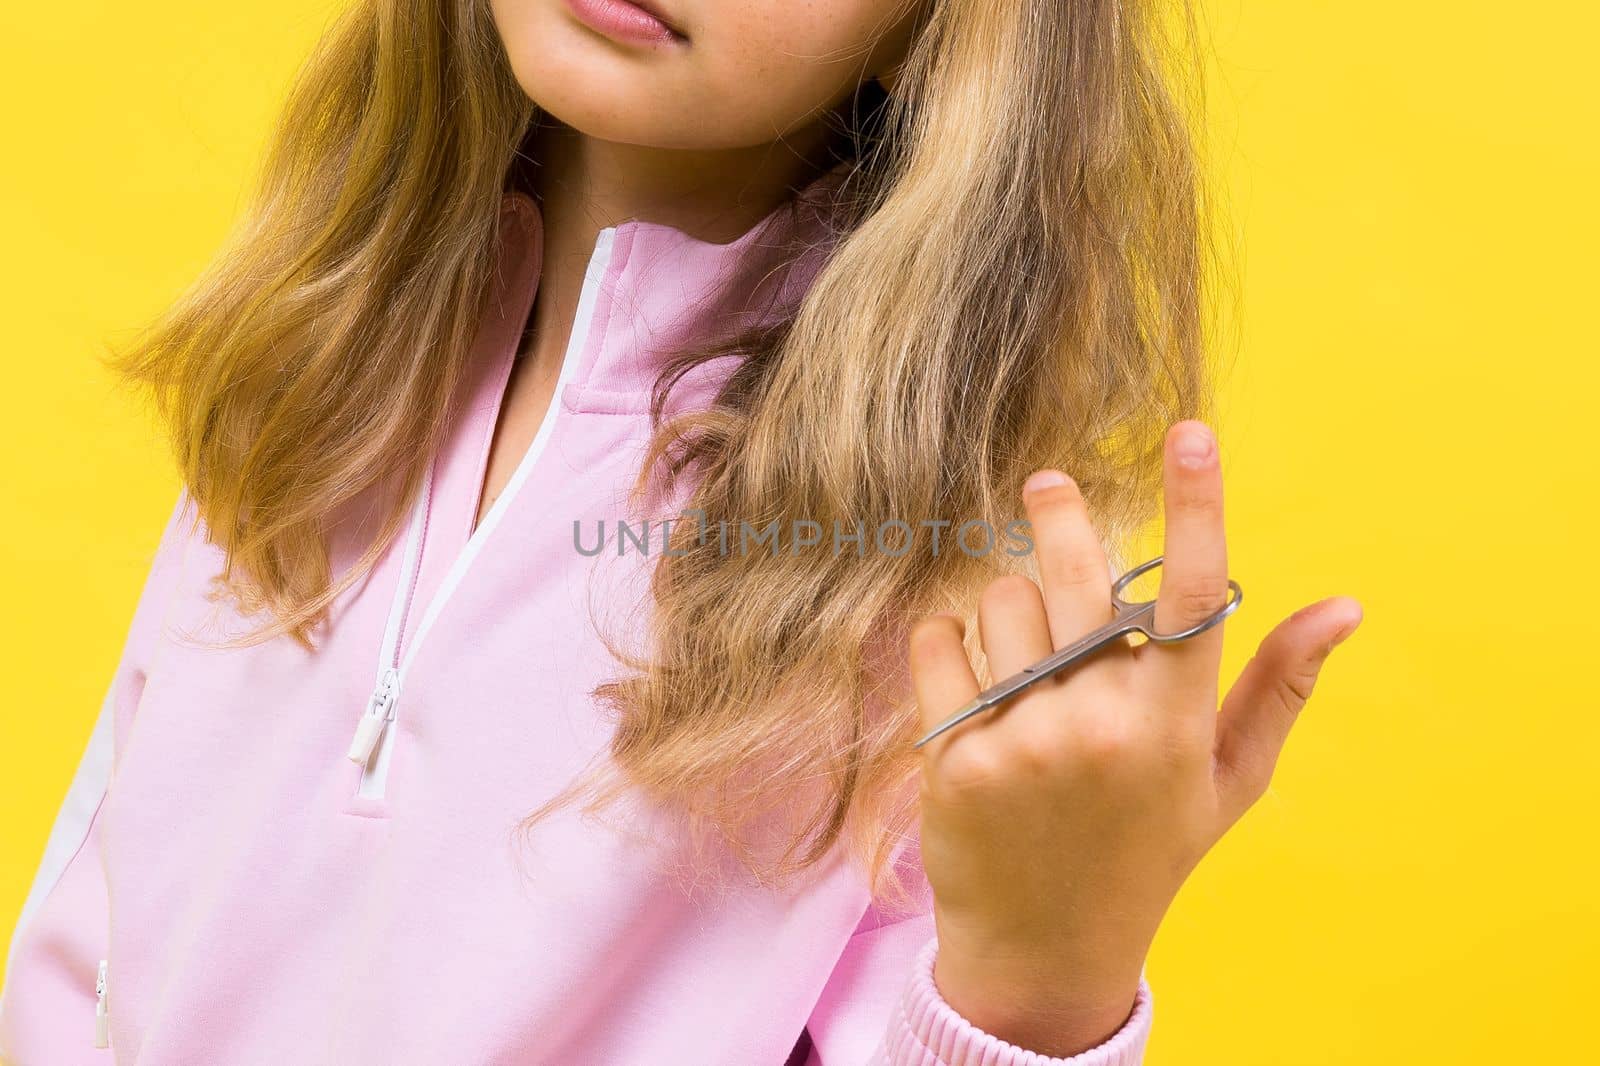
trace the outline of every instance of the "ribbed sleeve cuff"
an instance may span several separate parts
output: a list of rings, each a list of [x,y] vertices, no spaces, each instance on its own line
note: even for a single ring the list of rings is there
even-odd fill
[[[1142,979],[1132,1012],[1121,1029],[1101,1045],[1069,1058],[1048,1057],[1014,1046],[973,1026],[942,999],[932,979],[938,941],[932,940],[918,954],[913,972],[890,1025],[881,1059],[890,1066],[1139,1066],[1142,1062],[1152,1020],[1152,1000],[1148,985]]]

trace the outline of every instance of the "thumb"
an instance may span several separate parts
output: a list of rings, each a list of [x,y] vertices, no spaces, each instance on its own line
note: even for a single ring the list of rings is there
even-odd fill
[[[1310,695],[1328,654],[1357,628],[1362,618],[1361,604],[1349,597],[1330,597],[1296,612],[1270,632],[1220,705],[1216,754],[1216,781],[1222,804],[1231,821],[1238,818],[1265,792],[1287,737]]]

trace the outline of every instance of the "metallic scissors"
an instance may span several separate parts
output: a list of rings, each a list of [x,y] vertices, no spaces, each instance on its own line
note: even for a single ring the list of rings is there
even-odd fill
[[[971,717],[993,708],[1030,686],[1075,664],[1130,633],[1138,631],[1154,643],[1173,643],[1193,637],[1219,623],[1236,610],[1242,602],[1242,590],[1236,581],[1229,580],[1230,599],[1217,612],[1195,625],[1176,633],[1162,634],[1154,631],[1155,600],[1131,602],[1124,599],[1122,593],[1137,578],[1162,564],[1164,556],[1158,556],[1129,570],[1114,583],[1111,591],[1115,617],[1105,625],[1068,644],[1052,654],[988,688],[916,742],[917,749]]]

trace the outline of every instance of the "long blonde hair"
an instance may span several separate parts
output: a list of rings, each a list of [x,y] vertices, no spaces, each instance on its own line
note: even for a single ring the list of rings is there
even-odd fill
[[[689,501],[712,521],[862,523],[978,520],[1006,528],[1027,472],[1052,465],[1075,475],[1110,546],[1154,516],[1164,429],[1208,410],[1205,282],[1210,246],[1195,131],[1200,101],[1191,11],[1150,0],[934,0],[890,95],[858,137],[852,171],[834,198],[841,236],[793,314],[729,344],[669,360],[658,399],[687,365],[733,349],[743,357],[710,407],[659,421],[640,491],[658,468],[693,479]],[[363,0],[338,22],[295,87],[246,222],[213,267],[122,359],[121,369],[154,389],[184,475],[242,607],[269,613],[256,639],[287,633],[308,644],[332,600],[374,562],[397,531],[442,435],[492,267],[498,203],[537,115],[514,81],[484,3],[473,0]],[[617,713],[609,776],[583,786],[593,807],[635,788],[722,836],[754,869],[773,877],[812,867],[842,840],[878,874],[912,825],[912,719],[897,658],[909,622],[933,609],[970,615],[978,587],[1004,567],[1030,569],[1031,559],[959,552],[726,553],[684,538],[655,567],[650,649],[595,693]],[[336,580],[328,570],[327,521],[334,508],[393,477],[380,532],[355,567]],[[784,829],[775,848],[753,849],[746,830],[776,812]]]

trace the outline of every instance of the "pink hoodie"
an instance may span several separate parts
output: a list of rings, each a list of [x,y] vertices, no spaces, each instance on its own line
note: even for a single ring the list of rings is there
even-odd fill
[[[615,668],[592,629],[591,571],[602,561],[638,577],[642,555],[586,557],[573,546],[577,519],[589,547],[600,519],[611,537],[649,429],[647,406],[659,352],[795,297],[771,270],[794,223],[803,237],[826,224],[806,194],[728,245],[706,243],[658,223],[628,222],[601,232],[594,248],[551,408],[505,491],[472,530],[496,413],[538,282],[542,233],[536,204],[522,193],[504,196],[498,274],[456,418],[404,536],[337,603],[319,650],[310,654],[286,638],[232,650],[204,644],[248,627],[205,593],[222,560],[181,495],[158,547],[118,669],[48,841],[11,943],[0,1011],[0,1058],[9,1066],[131,1066],[593,1064],[920,1064],[1130,1066],[1141,1061],[1151,1018],[1147,987],[1124,1027],[1105,1044],[1069,1061],[1038,1056],[974,1029],[941,1000],[930,978],[935,945],[926,884],[914,914],[880,912],[856,872],[839,860],[782,892],[739,883],[693,891],[676,872],[686,849],[665,819],[648,814],[630,830],[560,811],[519,842],[511,828],[605,751],[611,725],[588,693]],[[351,519],[333,538],[335,573],[351,564],[370,531]],[[727,360],[713,361],[688,380],[674,402],[706,402]],[[375,744],[365,763],[346,758],[358,732]],[[603,608],[637,602],[604,591]]]

